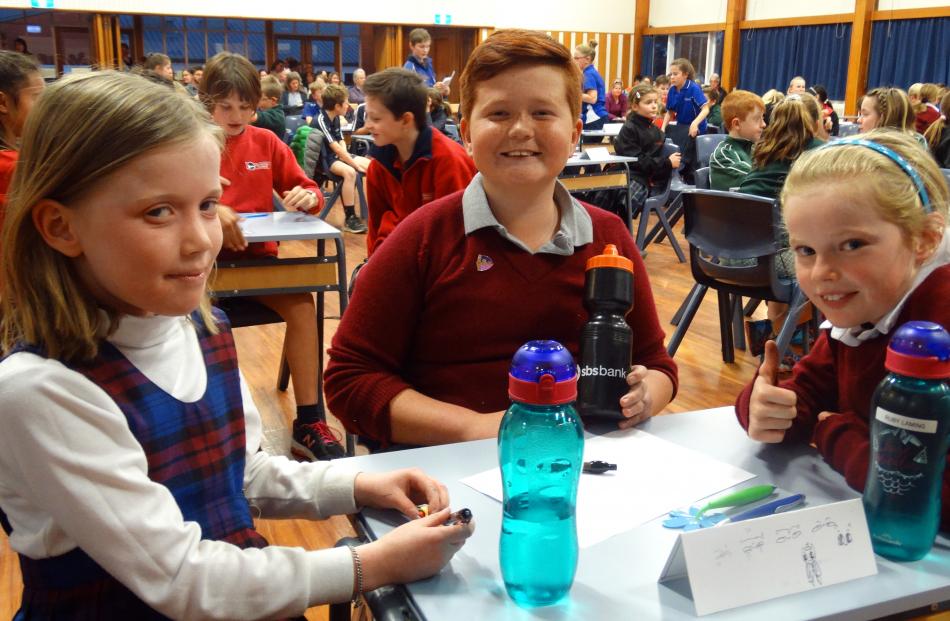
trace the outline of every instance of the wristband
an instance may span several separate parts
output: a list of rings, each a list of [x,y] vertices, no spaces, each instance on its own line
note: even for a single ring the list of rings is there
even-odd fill
[[[361,559],[355,546],[348,546],[352,557],[354,569],[354,584],[352,600],[352,604],[357,607],[361,606],[363,589],[363,573]]]

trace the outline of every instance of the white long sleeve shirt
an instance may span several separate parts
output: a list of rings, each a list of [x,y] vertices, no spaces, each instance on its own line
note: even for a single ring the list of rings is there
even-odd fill
[[[0,362],[0,503],[14,529],[9,542],[18,553],[36,559],[60,555],[79,547],[151,607],[174,619],[255,619],[298,615],[311,605],[348,600],[354,580],[351,553],[345,548],[317,551],[275,546],[259,549],[242,549],[227,543],[202,539],[199,525],[185,521],[169,489],[149,479],[146,457],[117,405],[100,387],[56,361],[20,351]],[[261,418],[241,376],[241,391],[245,410],[247,449],[244,483],[246,497],[267,517],[303,517],[316,519],[355,511],[354,484],[356,474],[325,463],[298,463],[258,451],[262,432]],[[124,317],[116,333],[108,339],[150,380],[180,401],[197,402],[205,391],[208,377],[194,327],[185,317]]]

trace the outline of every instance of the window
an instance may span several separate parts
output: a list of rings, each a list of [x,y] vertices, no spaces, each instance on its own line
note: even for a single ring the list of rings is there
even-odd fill
[[[171,59],[176,70],[205,62],[214,55],[222,51],[229,51],[246,56],[255,65],[263,67],[265,62],[265,25],[263,20],[254,20],[211,18],[142,16],[144,54],[159,52],[167,54]],[[276,22],[285,24],[294,22]]]

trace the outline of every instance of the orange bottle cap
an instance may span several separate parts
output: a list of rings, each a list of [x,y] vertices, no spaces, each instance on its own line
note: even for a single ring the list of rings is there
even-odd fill
[[[604,267],[622,269],[632,273],[633,271],[633,262],[629,259],[619,254],[617,247],[613,244],[606,244],[603,254],[592,257],[587,261],[586,270]]]

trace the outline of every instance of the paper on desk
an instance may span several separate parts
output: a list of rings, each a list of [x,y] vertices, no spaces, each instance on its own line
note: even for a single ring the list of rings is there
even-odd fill
[[[650,521],[675,509],[687,507],[702,499],[752,478],[753,474],[639,430],[623,430],[585,441],[584,460],[602,460],[617,464],[617,471],[602,475],[581,474],[578,494],[577,523],[579,546],[585,548]],[[461,480],[475,490],[501,501],[503,496],[499,469],[495,468]]]

